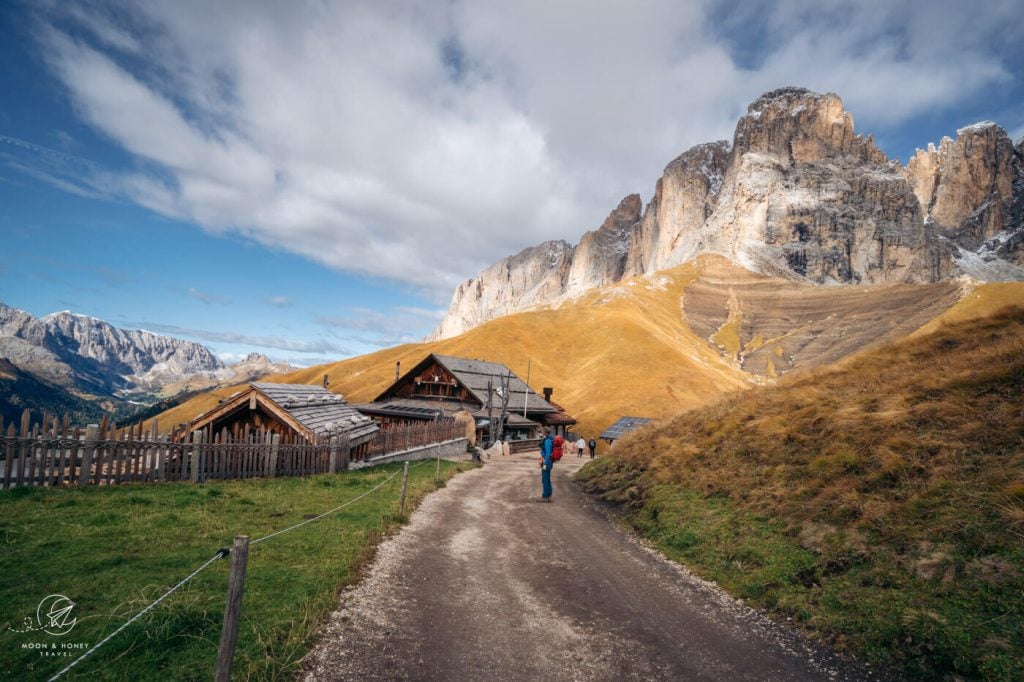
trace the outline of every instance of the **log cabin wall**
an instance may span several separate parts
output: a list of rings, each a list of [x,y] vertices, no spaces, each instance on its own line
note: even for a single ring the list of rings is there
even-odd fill
[[[446,398],[458,400],[466,400],[470,398],[468,393],[451,373],[436,363],[431,363],[420,372],[402,383],[394,392],[394,397],[429,397]]]

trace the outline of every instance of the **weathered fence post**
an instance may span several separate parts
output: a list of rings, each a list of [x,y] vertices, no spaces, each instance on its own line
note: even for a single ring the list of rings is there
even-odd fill
[[[280,434],[274,433],[271,437],[270,457],[269,468],[269,477],[274,478],[276,474],[278,456],[280,440]]]
[[[330,438],[329,473],[333,474],[337,473],[339,461],[339,437],[336,435],[331,435]]]
[[[440,446],[437,452],[437,457],[435,475],[435,481],[441,480],[440,479]]]
[[[216,682],[229,682],[232,662],[237,638],[242,602],[249,543],[249,536],[240,535],[235,537],[231,555],[226,602],[216,665],[215,678]]]
[[[404,515],[405,506],[407,489],[409,466],[409,461],[404,462],[401,494],[400,501],[400,515]]]
[[[91,464],[98,446],[99,426],[95,424],[88,424],[85,438],[85,446],[82,450],[82,458],[81,467],[79,473],[79,486],[84,488],[88,485],[90,474]]]
[[[192,442],[193,444],[190,455],[191,465],[191,483],[198,483],[200,479],[200,446],[203,442],[204,438],[204,431],[200,430],[192,433]]]
[[[340,452],[341,456],[340,471],[348,471],[350,466],[351,448],[351,442],[347,434],[343,436]]]

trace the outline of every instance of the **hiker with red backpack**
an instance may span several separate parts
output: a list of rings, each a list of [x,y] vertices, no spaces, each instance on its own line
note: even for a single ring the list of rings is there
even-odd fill
[[[564,439],[560,435],[553,438],[550,429],[542,440],[540,452],[541,460],[542,497],[540,501],[550,503],[552,495],[551,474],[553,463],[561,459],[563,449]]]

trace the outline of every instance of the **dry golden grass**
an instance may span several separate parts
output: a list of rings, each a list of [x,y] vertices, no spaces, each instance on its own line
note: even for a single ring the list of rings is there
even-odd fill
[[[407,344],[350,359],[263,379],[274,382],[320,384],[325,373],[330,377],[331,389],[355,403],[371,401],[393,381],[396,361],[405,372],[431,352],[503,362],[525,380],[530,361],[530,384],[536,391],[547,385],[555,388],[554,399],[580,421],[578,429],[588,436],[598,434],[618,417],[627,414],[660,419],[713,402],[723,395],[751,387],[756,379],[733,365],[742,346],[737,330],[743,318],[737,296],[730,296],[728,320],[711,340],[726,348],[727,358],[710,343],[693,332],[681,312],[682,293],[706,271],[719,272],[724,266],[721,258],[705,257],[648,278],[636,278],[585,295],[558,308],[510,315],[485,324],[455,338],[433,343]],[[1024,301],[1024,284],[1000,284],[979,286],[951,317],[989,313],[995,302],[1008,299]],[[198,396],[158,416],[162,429],[182,423],[213,407],[241,387],[222,387]],[[778,341],[756,333],[746,350]],[[771,363],[767,376],[756,381],[775,379],[775,364]],[[774,344],[774,353],[781,357],[784,349]]]
[[[727,402],[686,414],[642,436],[622,441],[618,455],[646,469],[671,471],[673,480],[688,487],[737,499],[750,510],[790,519],[795,525],[808,521],[853,525],[884,534],[891,526],[915,539],[959,533],[979,551],[1004,544],[1007,536],[989,522],[997,516],[1012,527],[1020,521],[1024,475],[1024,308],[1009,308],[989,317],[942,325],[940,330],[851,358],[837,366],[786,376],[775,385],[732,396]],[[942,511],[933,510],[936,495],[942,497]],[[966,509],[974,510],[973,520],[961,517]],[[901,522],[914,517],[913,529]]]
[[[1024,305],[1024,282],[1001,282],[978,285],[960,301],[944,313],[919,329],[910,336],[915,337],[935,332],[946,326],[960,322],[988,317],[1007,306],[1014,305]]]
[[[905,676],[932,679],[1019,679],[1024,666],[1024,500],[1024,307],[1010,307],[984,317],[981,305],[973,313],[887,347],[864,352],[835,366],[785,376],[776,386],[758,388],[632,434],[617,443],[611,455],[581,470],[581,480],[590,490],[630,508],[630,522],[665,551],[739,595],[801,623],[812,632],[873,661],[894,666]]]
[[[351,402],[370,401],[394,381],[395,362],[400,360],[403,373],[431,352],[502,362],[525,380],[530,362],[530,385],[539,392],[543,386],[555,387],[553,399],[579,420],[578,431],[594,436],[623,414],[661,418],[710,402],[725,393],[749,387],[749,377],[725,361],[707,342],[695,335],[681,317],[679,303],[684,287],[700,274],[700,263],[689,263],[649,279],[637,278],[586,295],[555,309],[513,314],[487,323],[456,338],[432,343],[409,344],[338,362],[264,379],[273,382],[320,384],[325,373],[330,377],[330,389],[343,394]],[[223,387],[197,397],[158,416],[163,428],[190,420],[240,388]]]

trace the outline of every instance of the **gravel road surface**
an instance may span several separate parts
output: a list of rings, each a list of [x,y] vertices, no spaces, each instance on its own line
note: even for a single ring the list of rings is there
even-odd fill
[[[869,669],[843,662],[790,631],[775,624],[648,548],[575,487],[570,476],[587,460],[568,455],[554,467],[554,503],[542,504],[536,454],[490,459],[482,468],[454,477],[445,488],[427,497],[405,528],[382,544],[364,580],[343,593],[338,610],[331,615],[306,665],[306,680],[850,680],[874,678]]]

